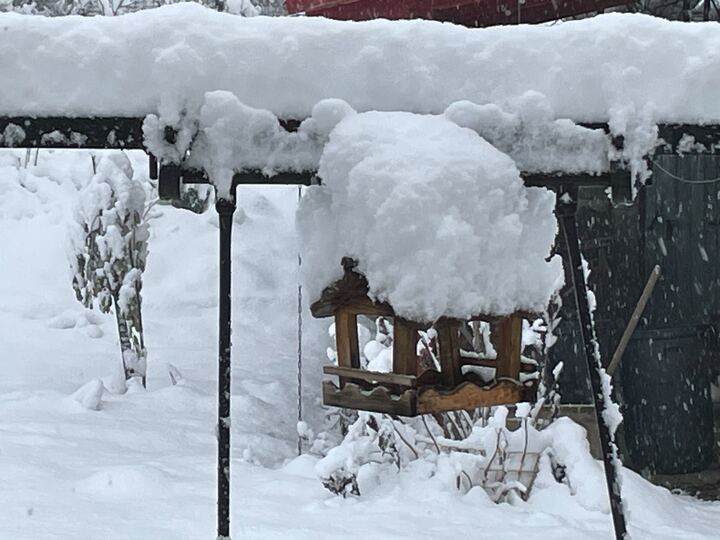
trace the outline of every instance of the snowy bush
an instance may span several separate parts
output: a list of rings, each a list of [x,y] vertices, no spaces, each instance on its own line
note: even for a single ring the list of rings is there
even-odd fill
[[[535,429],[530,404],[518,404],[515,417],[520,423],[519,429],[512,430],[507,426],[508,408],[496,407],[488,418],[480,418],[471,426],[465,438],[458,440],[445,438],[438,422],[431,416],[408,419],[393,418],[385,414],[361,412],[341,443],[328,451],[316,466],[316,471],[326,489],[344,497],[364,494],[398,474],[412,474],[417,470],[430,471],[429,476],[436,476],[445,487],[465,493],[478,486],[484,489],[494,503],[527,498],[538,470],[541,456],[546,455],[551,463],[556,463],[550,434]],[[568,459],[566,445],[562,444],[560,454],[563,459]]]
[[[355,422],[349,427],[348,432],[341,444],[329,450],[326,456],[317,463],[316,471],[325,487],[332,492],[345,497],[349,495],[360,495],[363,477],[376,475],[389,469],[398,472],[404,463],[420,457],[413,445],[415,434],[414,430],[405,424],[398,425],[387,415],[365,412],[361,412]],[[405,431],[404,436],[399,430]]]
[[[141,311],[142,274],[145,269],[147,255],[148,227],[146,220],[146,195],[142,183],[134,179],[132,166],[125,153],[116,153],[102,158],[97,167],[97,172],[80,194],[70,232],[72,283],[77,299],[86,307],[91,309],[96,306],[104,313],[115,312],[125,380],[139,377],[145,385],[146,358]]]

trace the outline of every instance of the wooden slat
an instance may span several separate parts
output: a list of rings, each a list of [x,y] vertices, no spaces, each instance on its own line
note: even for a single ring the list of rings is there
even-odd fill
[[[417,397],[417,414],[425,414],[458,410],[468,410],[480,407],[517,403],[522,400],[523,391],[522,387],[509,381],[503,381],[491,387],[482,387],[470,382],[465,382],[450,391],[443,391],[431,387],[419,393]]]
[[[417,354],[416,350],[418,339],[419,339],[416,325],[404,319],[396,317],[394,323],[393,350],[393,372],[395,373],[415,376],[417,373]]]
[[[517,317],[512,317],[494,325],[493,329],[495,345],[497,353],[497,378],[505,377],[518,380],[521,369],[521,349],[522,327],[522,319]]]
[[[494,323],[502,321],[509,317],[517,317],[531,321],[534,321],[535,319],[542,318],[543,314],[529,311],[516,311],[511,314],[499,316],[495,315],[479,314],[475,315],[464,321],[457,319],[452,319],[459,322],[475,321],[479,321],[491,323]]]
[[[459,383],[462,377],[460,369],[459,344],[459,324],[446,320],[439,320],[435,327],[438,333],[439,343],[439,352],[441,368],[441,375],[443,383],[448,386],[454,387]]]
[[[392,395],[385,387],[378,387],[371,391],[366,391],[356,384],[348,383],[340,389],[330,381],[325,380],[323,384],[323,404],[329,406],[384,413],[401,416],[417,416],[416,403],[416,393],[415,389],[409,389],[399,395]]]
[[[357,379],[374,383],[399,385],[400,386],[415,387],[418,379],[414,376],[391,373],[385,373],[375,372],[359,369],[355,369],[337,366],[323,366],[324,374],[341,376],[347,379]]]
[[[376,316],[381,316],[390,317],[394,316],[394,312],[390,306],[386,304],[375,303],[368,299],[367,302],[362,302],[354,303],[346,308],[349,311],[357,315]]]
[[[498,364],[496,359],[475,358],[461,357],[460,360],[460,366],[476,366],[492,368],[497,368]],[[521,373],[531,373],[539,370],[538,366],[534,364],[521,362]]]

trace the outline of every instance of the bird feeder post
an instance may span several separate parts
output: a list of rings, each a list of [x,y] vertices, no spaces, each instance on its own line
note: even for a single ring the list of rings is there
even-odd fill
[[[400,317],[396,317],[394,321],[393,354],[393,371],[399,374],[412,376],[416,376],[417,372],[417,355],[416,351],[417,347],[417,325]]]
[[[461,383],[462,376],[460,362],[460,347],[459,342],[460,326],[457,322],[444,319],[437,323],[438,338],[441,345],[439,352],[442,378],[444,383],[449,387],[454,387]]]
[[[231,388],[231,236],[234,212],[236,208],[234,191],[229,198],[218,198],[215,206],[219,217],[219,321],[218,376],[218,422],[217,427],[218,449],[217,517],[217,540],[230,540],[230,448]]]
[[[617,468],[615,464],[617,456],[612,434],[605,418],[609,397],[605,395],[603,384],[604,372],[598,350],[598,346],[589,302],[576,219],[578,187],[564,185],[557,190],[556,212],[562,234],[567,250],[567,259],[564,264],[569,264],[571,280],[580,323],[580,329],[584,346],[584,352],[592,389],[605,473],[616,540],[625,540],[627,532]]]
[[[522,319],[518,317],[511,317],[493,325],[498,335],[496,346],[498,357],[503,358],[504,362],[499,363],[498,367],[497,376],[519,380],[521,369],[522,331]]]

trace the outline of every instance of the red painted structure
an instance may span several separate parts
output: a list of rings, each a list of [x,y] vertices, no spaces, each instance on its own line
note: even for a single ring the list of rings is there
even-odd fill
[[[507,24],[532,23],[545,22],[588,13],[599,12],[607,8],[626,4],[629,0],[286,0],[286,6],[290,14],[303,13],[312,16],[322,16],[333,19],[346,20],[366,20],[379,18],[394,19],[412,19],[417,18],[451,22],[471,27],[480,27]]]

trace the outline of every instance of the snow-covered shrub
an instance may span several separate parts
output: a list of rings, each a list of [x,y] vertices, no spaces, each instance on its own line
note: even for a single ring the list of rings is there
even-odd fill
[[[253,2],[262,15],[271,16],[282,16],[287,14],[284,0],[255,0]]]
[[[457,452],[471,454],[475,458],[463,457],[454,460],[457,470],[457,487],[465,493],[477,485],[483,487],[493,501],[498,502],[511,500],[517,497],[525,499],[528,495],[534,481],[541,454],[549,447],[551,440],[544,434],[536,430],[530,414],[532,408],[526,403],[520,403],[516,409],[516,417],[520,423],[520,428],[513,431],[507,428],[508,409],[504,407],[496,407],[487,422],[483,425],[476,423],[468,437],[460,441],[441,438],[438,442],[439,446],[450,453]]]
[[[218,2],[213,2],[216,6],[223,5],[222,11],[237,15],[248,17],[256,16],[260,14],[260,10],[249,0],[221,0]]]
[[[149,232],[146,217],[146,194],[142,183],[134,179],[132,166],[125,153],[115,153],[102,158],[97,167],[97,172],[80,194],[70,233],[70,261],[72,273],[72,284],[77,298],[86,308],[98,307],[102,313],[115,312],[125,379],[140,378],[145,383],[147,353],[144,343],[141,304],[142,275],[146,265]]]
[[[477,486],[482,487],[494,502],[510,501],[517,498],[527,499],[536,475],[541,455],[552,455],[550,436],[535,429],[530,413],[530,404],[519,404],[516,414],[521,423],[520,429],[510,430],[507,425],[508,408],[496,407],[487,421],[480,420],[470,428],[469,436],[461,440],[443,438],[442,429],[432,416],[409,419],[392,418],[384,414],[361,412],[341,443],[328,451],[326,456],[316,463],[316,471],[324,486],[332,492],[344,496],[364,494],[376,485],[396,476],[415,470],[433,471],[428,476],[436,476],[446,488],[456,489],[464,493]]]
[[[364,412],[360,412],[356,421],[349,427],[348,432],[341,444],[329,450],[326,456],[316,464],[316,471],[324,486],[332,492],[345,497],[349,495],[360,495],[362,487],[365,481],[389,470],[398,471],[409,461],[420,457],[414,446],[416,433],[413,428],[404,423],[398,422],[383,414]]]

